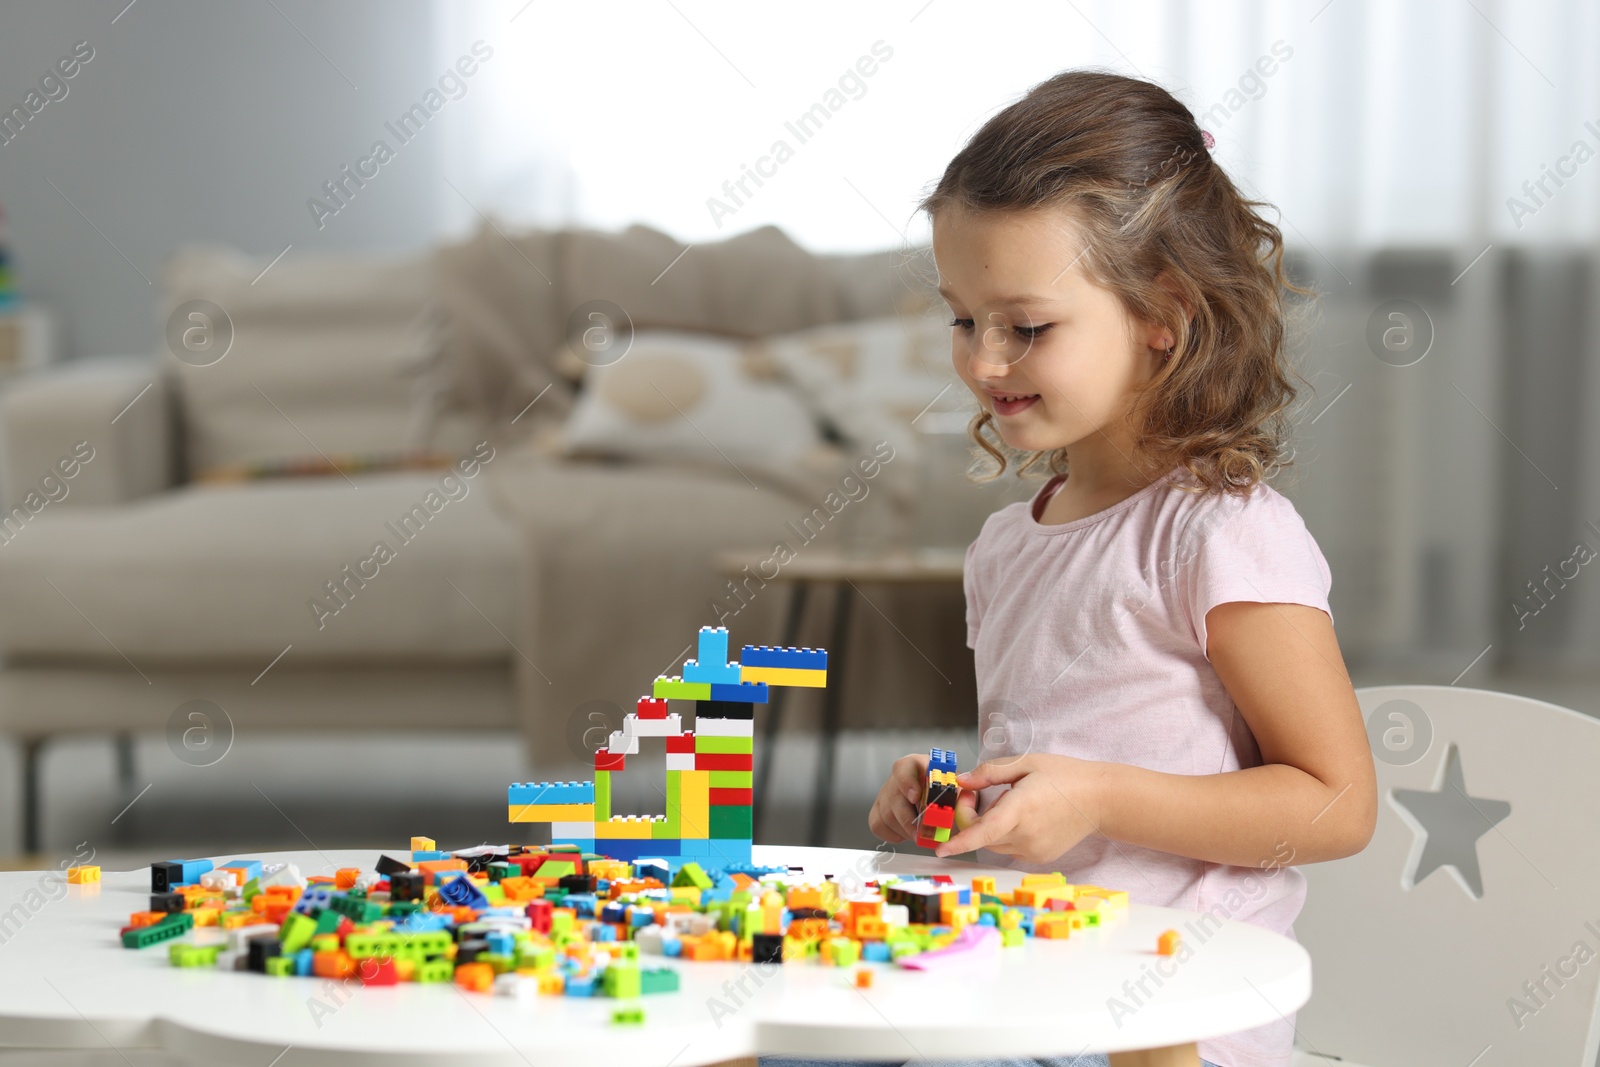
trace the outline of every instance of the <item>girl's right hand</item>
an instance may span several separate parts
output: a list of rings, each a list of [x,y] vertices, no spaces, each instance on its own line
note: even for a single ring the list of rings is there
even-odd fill
[[[888,779],[880,790],[869,815],[869,827],[872,833],[883,841],[893,844],[915,837],[923,788],[927,778],[928,753],[907,755],[895,761]]]

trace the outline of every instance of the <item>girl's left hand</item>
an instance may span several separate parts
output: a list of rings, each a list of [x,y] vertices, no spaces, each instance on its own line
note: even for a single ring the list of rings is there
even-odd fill
[[[943,858],[983,848],[1030,863],[1040,863],[1059,857],[1097,829],[1101,820],[1096,786],[1107,764],[1054,754],[1031,754],[988,761],[959,776],[958,825],[966,826],[935,850]],[[975,816],[976,790],[1003,783],[1012,784],[982,816]]]

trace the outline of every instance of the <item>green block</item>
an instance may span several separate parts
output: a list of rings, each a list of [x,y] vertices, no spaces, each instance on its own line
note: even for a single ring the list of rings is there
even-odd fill
[[[595,771],[594,778],[595,810],[594,821],[599,822],[607,822],[611,817],[611,771]]]
[[[702,890],[711,889],[714,884],[712,880],[698,863],[694,861],[689,861],[684,864],[672,881],[672,887],[692,887]]]
[[[492,882],[487,885],[479,887],[484,896],[492,906],[499,906],[505,904],[505,890],[497,884]]]
[[[697,683],[685,682],[680,678],[658,677],[654,682],[652,694],[655,699],[676,699],[701,701],[711,699],[711,683]]]
[[[129,930],[122,937],[123,947],[141,949],[180,937],[193,928],[193,916],[188,913],[178,913],[153,925]]]
[[[547,859],[538,867],[536,874],[540,877],[560,877],[577,873],[575,863],[568,860]]]
[[[614,1009],[611,1020],[614,1025],[642,1025],[645,1021],[645,1014],[642,1008],[635,1006],[621,1007]]]
[[[265,971],[267,975],[278,977],[292,977],[296,975],[294,960],[287,956],[269,957],[265,962]]]
[[[174,942],[169,947],[169,959],[173,966],[186,968],[201,967],[211,967],[215,965],[216,958],[221,949],[221,945],[198,946],[180,942]]]
[[[602,984],[605,995],[620,999],[636,998],[641,995],[642,983],[642,974],[637,964],[629,964],[618,961],[607,966],[603,973]]]
[[[552,917],[550,936],[552,940],[561,935],[574,933],[575,918],[570,912],[563,911],[555,913]]]
[[[709,810],[709,839],[740,839],[747,840],[753,837],[752,807],[747,806],[712,806]]]
[[[714,770],[709,772],[709,788],[753,788],[753,771],[724,771]]]
[[[242,899],[247,903],[251,901],[255,896],[260,895],[261,891],[258,879],[251,879],[245,883],[242,889],[241,894]]]
[[[315,934],[329,934],[336,933],[342,916],[339,912],[330,909],[326,909],[317,916]]]
[[[951,835],[951,828],[943,827],[933,828],[933,839],[939,842],[945,842],[949,840]]]
[[[491,884],[500,882],[503,878],[514,877],[520,875],[520,868],[515,864],[510,863],[494,862],[489,865],[488,871]]]
[[[383,907],[362,897],[346,896],[333,896],[329,902],[328,911],[350,918],[353,922],[360,923],[370,922],[382,916]]]
[[[638,943],[628,941],[617,944],[617,959],[628,961],[632,961],[636,966],[640,956]]]
[[[453,975],[454,966],[451,961],[443,959],[425,960],[417,966],[413,976],[418,983],[442,983],[449,982]]]
[[[318,929],[318,922],[303,914],[290,912],[285,918],[279,929],[279,938],[284,954],[291,954],[307,946]]]
[[[541,970],[554,966],[555,958],[554,949],[546,945],[518,946],[518,963],[520,967]]]
[[[696,735],[695,746],[697,753],[720,754],[753,754],[753,737],[719,736],[708,736]]]
[[[1025,932],[1020,928],[1001,930],[1001,941],[1003,947],[1016,947],[1024,944],[1026,937]]]
[[[513,970],[515,965],[515,957],[506,954],[482,953],[476,957],[476,962],[488,963],[496,975],[506,973]]]
[[[650,968],[641,971],[641,994],[646,995],[678,991],[680,986],[678,973],[674,970],[666,968]]]
[[[385,914],[391,917],[401,917],[421,911],[425,905],[419,901],[393,901],[388,904]]]

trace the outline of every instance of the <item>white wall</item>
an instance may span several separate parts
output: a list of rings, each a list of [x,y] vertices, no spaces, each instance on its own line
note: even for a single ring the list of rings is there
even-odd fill
[[[179,243],[201,239],[225,242],[269,258],[291,245],[290,255],[417,247],[436,233],[439,131],[428,127],[319,231],[305,202],[344,164],[354,164],[384,129],[435,81],[431,4],[426,0],[276,0],[274,5],[190,0],[139,0],[123,13],[124,0],[0,1],[0,111],[10,112],[79,41],[88,41],[95,55],[67,84],[67,96],[48,103],[7,143],[0,144],[0,202],[6,210],[19,285],[27,296],[49,304],[59,316],[67,356],[153,351],[159,340],[155,295],[160,259]]]

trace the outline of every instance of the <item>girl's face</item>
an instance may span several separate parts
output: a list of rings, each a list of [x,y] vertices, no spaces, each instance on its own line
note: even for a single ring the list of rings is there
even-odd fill
[[[1139,389],[1158,372],[1173,335],[1165,328],[1133,319],[1114,294],[1091,281],[1078,261],[1086,242],[1066,210],[978,213],[956,206],[940,212],[933,221],[933,248],[943,295],[954,316],[952,352],[955,370],[994,420],[1002,441],[1018,450],[1040,452],[1073,446],[1091,437],[1107,439],[1120,452],[1131,452],[1134,430],[1130,417]]]

